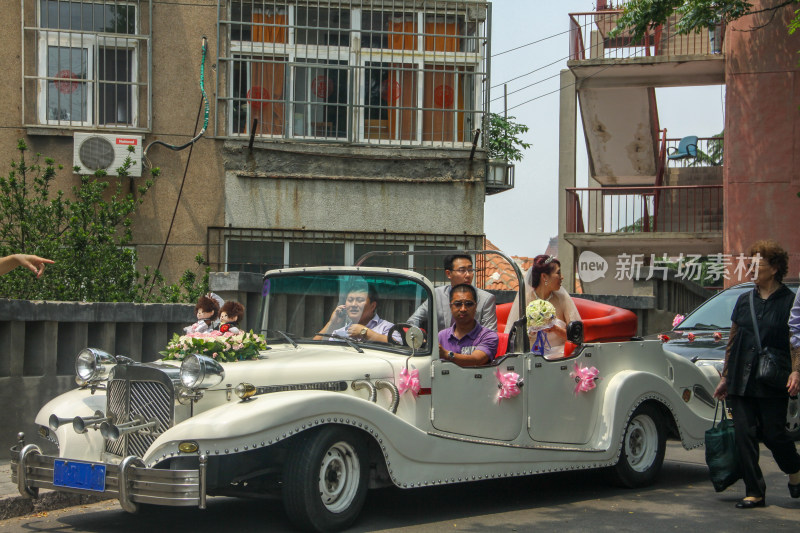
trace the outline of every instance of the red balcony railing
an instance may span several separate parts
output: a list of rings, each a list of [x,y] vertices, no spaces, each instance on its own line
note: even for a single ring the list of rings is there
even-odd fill
[[[592,12],[571,13],[569,25],[570,31],[570,60],[603,59],[621,59],[652,56],[668,57],[675,56],[717,54],[722,52],[722,38],[724,34],[724,26],[717,26],[710,31],[706,29],[684,35],[677,34],[676,24],[679,18],[675,15],[671,16],[665,24],[653,28],[642,39],[634,40],[630,32],[622,32],[612,38],[609,33],[614,29],[621,14],[621,10],[606,9]]]
[[[669,168],[684,167],[699,167],[722,166],[724,137],[702,137],[698,138],[697,149],[698,156],[694,158],[691,157],[679,159],[667,159],[667,164]],[[666,143],[667,153],[673,152],[679,145],[681,139],[677,138],[667,138]]]
[[[692,233],[721,231],[723,219],[723,185],[692,186],[567,188],[567,233],[604,233],[681,232]]]

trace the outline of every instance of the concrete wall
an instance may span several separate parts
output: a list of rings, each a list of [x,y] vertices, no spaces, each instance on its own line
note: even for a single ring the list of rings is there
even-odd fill
[[[113,354],[125,355],[139,361],[151,361],[161,358],[157,351],[162,350],[171,336],[193,321],[194,306],[190,304],[89,303],[0,300],[0,402],[7,408],[0,410],[0,449],[7,449],[16,441],[16,432],[23,431],[33,437],[37,429],[33,422],[37,412],[50,399],[75,387],[75,359],[79,351],[88,346],[99,348]]]
[[[241,143],[229,142],[225,144],[225,225],[234,227],[383,232],[396,233],[483,234],[485,159],[469,160],[469,150],[406,149],[378,147],[355,147],[328,145],[296,145],[291,152],[266,143],[251,153]]]
[[[800,70],[797,52],[800,48],[800,33],[789,36],[785,25],[793,16],[793,6],[782,7],[774,17],[772,11],[758,12],[761,8],[775,3],[756,0],[753,7],[754,14],[729,25],[725,42],[727,59],[726,72],[725,158],[724,172],[725,208],[724,252],[730,254],[746,253],[750,245],[758,239],[771,238],[781,243],[790,253],[789,277],[797,277],[800,267],[800,233],[797,229],[800,218],[800,199],[796,196],[800,188],[800,132]]]

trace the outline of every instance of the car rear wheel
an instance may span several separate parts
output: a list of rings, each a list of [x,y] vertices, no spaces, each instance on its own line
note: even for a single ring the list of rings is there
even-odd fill
[[[657,476],[663,463],[665,452],[666,435],[663,426],[663,418],[655,406],[642,404],[634,412],[627,423],[618,464],[608,470],[610,481],[616,485],[632,488],[645,486],[653,483]]]
[[[367,446],[361,435],[349,429],[335,426],[327,426],[311,433],[291,451],[284,468],[282,497],[285,509],[290,520],[299,528],[312,531],[336,531],[346,528],[355,521],[363,506],[366,496],[369,470],[367,458]]]

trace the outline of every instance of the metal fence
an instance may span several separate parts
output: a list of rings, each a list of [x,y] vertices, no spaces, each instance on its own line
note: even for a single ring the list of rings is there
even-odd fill
[[[723,185],[710,185],[706,186],[620,187],[586,188],[567,188],[567,233],[631,233],[654,232],[718,232],[722,230],[723,212]]]
[[[484,110],[488,109],[488,73],[490,9],[488,1],[390,0],[295,1],[290,0],[218,0],[218,39],[217,136],[335,141],[395,145],[465,146],[472,143],[475,130],[483,130]]]
[[[667,158],[667,166],[671,168],[700,167],[704,167],[721,166],[723,162],[723,154],[724,138],[721,136],[717,137],[704,137],[698,138],[695,146],[696,156],[691,156],[674,159]],[[667,155],[676,153],[682,139],[674,138],[666,138]]]
[[[485,240],[483,235],[408,234],[329,231],[277,230],[246,228],[211,227],[208,231],[206,255],[212,270],[221,272],[238,271],[263,273],[271,269],[288,267],[353,265],[365,253],[378,250],[400,252],[405,251],[458,250],[481,249]],[[445,279],[442,256],[378,256],[369,259],[364,266],[380,266],[415,270],[436,283],[444,283]],[[475,260],[475,286],[482,286],[484,271],[484,259],[478,256]]]
[[[714,54],[722,53],[722,38],[724,34],[724,27],[720,26],[683,35],[677,33],[678,14],[670,16],[665,24],[654,27],[641,39],[635,40],[629,30],[612,34],[623,11],[606,9],[592,12],[569,13],[570,47],[570,60],[641,58],[651,56],[663,57]]]

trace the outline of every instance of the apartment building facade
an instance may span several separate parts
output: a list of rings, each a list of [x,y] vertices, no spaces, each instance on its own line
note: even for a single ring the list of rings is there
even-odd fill
[[[54,185],[67,192],[79,181],[70,166],[109,168],[108,181],[116,181],[113,170],[131,143],[147,154],[130,179],[132,188],[155,166],[162,170],[134,219],[134,242],[142,265],[156,265],[163,254],[162,271],[170,278],[193,266],[194,256],[202,253],[214,270],[262,271],[281,266],[351,264],[363,253],[377,248],[406,251],[440,248],[479,248],[483,241],[484,195],[512,188],[506,173],[487,183],[488,164],[483,134],[488,106],[491,6],[488,1],[392,0],[198,0],[190,3],[173,0],[19,0],[0,24],[9,44],[0,60],[7,74],[0,83],[6,97],[0,104],[0,152],[3,162],[12,160],[17,139],[22,138],[35,150],[65,164]],[[420,267],[427,259],[392,258],[369,263]],[[174,151],[161,144],[182,145],[205,128],[203,136],[184,150]],[[200,91],[201,65],[208,106]]]

